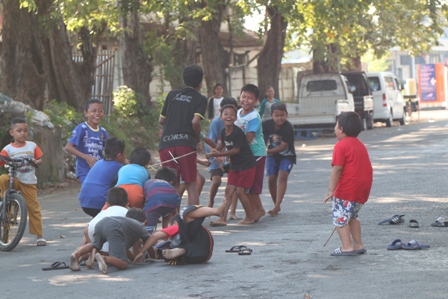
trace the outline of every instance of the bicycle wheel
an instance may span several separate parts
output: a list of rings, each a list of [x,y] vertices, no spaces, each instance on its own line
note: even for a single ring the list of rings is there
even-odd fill
[[[0,251],[10,251],[16,247],[20,241],[24,233],[26,227],[27,217],[27,209],[25,201],[23,197],[20,194],[14,193],[8,195],[8,203],[6,207],[2,204],[0,211],[3,213],[1,209],[6,208],[6,219],[1,219],[0,230]]]

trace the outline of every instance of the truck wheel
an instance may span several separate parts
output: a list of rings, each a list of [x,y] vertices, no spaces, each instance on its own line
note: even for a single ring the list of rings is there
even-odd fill
[[[368,116],[366,122],[367,129],[369,130],[373,129],[374,122],[373,119],[373,113],[368,113]]]
[[[400,122],[400,125],[406,125],[406,109],[405,107],[403,113],[402,117],[399,122]]]
[[[391,127],[393,123],[393,114],[391,109],[389,116],[389,117],[386,121],[386,125],[387,127]]]

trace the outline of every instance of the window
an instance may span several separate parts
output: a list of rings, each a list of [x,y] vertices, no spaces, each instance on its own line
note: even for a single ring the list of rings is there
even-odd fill
[[[373,91],[377,91],[381,89],[381,85],[379,79],[379,77],[370,77],[368,78],[370,86],[372,90]]]
[[[323,91],[327,91],[336,90],[337,88],[337,84],[335,80],[319,80],[317,81],[311,81],[307,82],[306,89],[309,92]]]
[[[393,77],[391,77],[385,76],[384,78],[386,82],[386,88],[389,90],[395,90],[398,88],[395,85],[395,83]]]

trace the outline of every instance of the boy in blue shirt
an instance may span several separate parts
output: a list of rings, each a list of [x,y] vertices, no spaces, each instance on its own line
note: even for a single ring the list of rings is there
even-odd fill
[[[104,115],[104,111],[102,103],[96,99],[92,99],[87,101],[85,106],[84,115],[87,119],[87,121],[80,124],[72,131],[72,134],[65,147],[67,152],[76,156],[76,175],[82,185],[88,173],[95,163],[97,161],[103,158],[103,150],[105,141],[109,136],[106,130],[99,125]]]
[[[107,194],[110,188],[114,186],[117,180],[118,172],[126,159],[125,154],[125,142],[115,137],[112,137],[106,140],[104,153],[105,157],[94,164],[81,187],[81,190],[78,197],[81,206],[84,212],[94,218],[102,209],[106,202]]]

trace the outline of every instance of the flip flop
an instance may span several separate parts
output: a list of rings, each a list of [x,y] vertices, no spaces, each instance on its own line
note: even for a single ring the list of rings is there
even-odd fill
[[[245,248],[241,250],[238,252],[238,255],[251,255],[251,254],[253,250],[249,248]]]
[[[402,246],[402,249],[407,250],[415,250],[426,249],[430,247],[429,245],[424,244],[420,244],[416,241],[415,240],[411,240],[410,242],[405,245]]]
[[[404,221],[403,217],[406,215],[400,215],[396,214],[390,218],[382,221],[378,223],[378,225],[387,224],[396,224],[403,223]]]
[[[444,217],[440,217],[438,218],[437,218],[435,222],[430,224],[433,227],[448,227],[448,222],[446,222]]]
[[[417,220],[413,219],[412,218],[409,222],[409,227],[412,228],[419,228],[419,224]]]
[[[247,249],[247,247],[243,245],[239,245],[241,246],[234,246],[229,249],[230,250],[225,250],[226,253],[238,253],[243,250]]]
[[[70,267],[66,265],[65,262],[54,262],[51,266],[46,268],[42,268],[43,271],[56,270],[67,269]]]
[[[397,250],[402,249],[403,244],[401,240],[399,239],[395,239],[397,240],[394,240],[391,244],[387,246],[387,250]]]
[[[332,256],[351,256],[356,255],[355,251],[345,252],[344,253],[341,249],[341,247],[337,248],[336,248],[333,253],[329,254]]]
[[[363,254],[367,252],[367,250],[365,249],[362,249],[358,250],[354,250],[353,253],[358,254]]]
[[[46,240],[44,238],[41,238],[37,239],[36,247],[37,246],[46,246]]]

